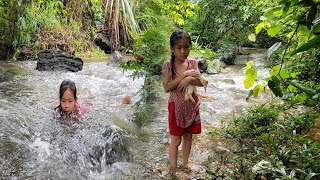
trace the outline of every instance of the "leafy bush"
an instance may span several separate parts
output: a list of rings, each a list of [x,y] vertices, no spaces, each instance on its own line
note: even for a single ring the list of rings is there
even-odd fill
[[[320,115],[312,110],[298,115],[294,115],[285,110],[287,104],[281,105],[277,102],[267,105],[259,105],[250,108],[240,116],[236,117],[223,128],[215,133],[228,139],[231,139],[238,144],[239,149],[234,149],[233,157],[226,163],[233,172],[229,175],[235,179],[253,179],[263,177],[267,179],[272,179],[276,178],[285,179],[309,179],[315,178],[316,179],[320,177],[320,159],[319,155],[320,151],[320,142],[309,137],[307,133],[315,125],[315,119]],[[268,162],[268,167],[259,171],[254,171],[254,166],[259,162]]]
[[[144,84],[141,90],[139,91],[141,98],[136,104],[136,116],[137,120],[141,125],[145,125],[153,111],[153,108],[150,108],[150,100],[154,98],[159,90],[157,84],[161,78],[161,71],[163,62],[168,58],[169,52],[169,38],[167,35],[166,31],[161,31],[161,28],[151,27],[146,30],[147,31],[142,32],[140,36],[135,38],[135,42],[133,46],[134,52],[135,60],[125,62],[121,62],[117,65],[125,71],[130,70],[134,71],[132,72],[133,79],[141,77],[145,79]]]

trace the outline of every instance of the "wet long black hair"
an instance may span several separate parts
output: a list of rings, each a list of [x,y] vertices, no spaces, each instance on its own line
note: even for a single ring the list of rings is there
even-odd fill
[[[173,32],[170,37],[170,47],[173,48],[177,44],[178,40],[182,39],[184,37],[188,39],[189,41],[190,46],[192,46],[191,38],[190,37],[188,33],[181,29],[178,30]],[[173,52],[171,52],[171,58],[170,60],[171,64],[171,68],[172,78],[174,77],[175,73],[175,69],[174,64],[175,56]]]
[[[59,93],[59,106],[56,107],[55,110],[56,111],[62,116],[64,115],[64,113],[61,106],[61,100],[63,95],[68,88],[72,91],[74,96],[75,100],[77,100],[77,91],[76,86],[74,82],[68,79],[65,80],[64,79],[60,86]]]

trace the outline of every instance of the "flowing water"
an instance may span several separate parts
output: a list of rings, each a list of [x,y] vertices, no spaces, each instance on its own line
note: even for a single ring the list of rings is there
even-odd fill
[[[40,72],[35,70],[36,62],[0,62],[0,177],[0,179],[134,179],[163,179],[168,168],[168,153],[169,135],[167,125],[167,103],[168,95],[161,90],[159,99],[155,102],[158,106],[157,112],[146,127],[139,128],[134,124],[134,103],[139,100],[138,92],[143,84],[143,79],[132,79],[129,72],[124,73],[119,69],[104,62],[85,63],[82,71],[76,73],[70,72]],[[238,58],[235,65],[224,67],[218,75],[205,75],[210,81],[206,92],[200,87],[198,91],[211,97],[209,100],[202,100],[200,112],[203,125],[203,133],[194,137],[190,162],[198,167],[198,173],[206,170],[205,164],[216,141],[209,136],[208,132],[220,126],[222,121],[226,121],[243,109],[248,106],[264,101],[271,94],[263,94],[257,99],[245,100],[248,92],[243,86],[244,73],[242,69],[248,60],[255,60],[259,68],[259,74],[267,74],[269,69],[263,68],[266,51],[253,50],[250,54]],[[53,108],[59,104],[59,86],[63,79],[72,79],[77,84],[79,103],[90,101],[94,105],[90,106],[82,124],[76,124],[70,127],[61,124],[53,117]],[[125,95],[131,96],[133,104],[126,105],[120,102]],[[197,174],[187,174],[187,178],[195,178]]]

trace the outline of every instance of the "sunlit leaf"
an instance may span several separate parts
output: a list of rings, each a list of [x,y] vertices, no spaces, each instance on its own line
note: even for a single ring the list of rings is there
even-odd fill
[[[253,95],[256,99],[259,93],[260,91],[261,93],[261,85],[259,84],[260,85],[256,85],[253,89]]]
[[[306,93],[302,93],[295,96],[296,101],[297,99],[300,103],[304,103],[308,97]]]
[[[287,70],[285,69],[281,69],[280,74],[279,74],[282,79],[285,79],[290,78],[291,73]]]
[[[275,65],[269,73],[271,76],[275,76],[278,75],[281,68],[281,65],[277,65],[276,67]]]
[[[267,28],[271,26],[270,23],[269,23],[265,21],[264,21],[260,23],[256,26],[255,31],[256,34],[259,34],[262,29]]]
[[[246,89],[250,88],[254,83],[257,76],[257,72],[255,68],[249,68],[251,69],[247,69],[246,72],[246,78],[244,80],[244,85]]]
[[[247,62],[245,67],[243,69],[245,73],[248,69],[249,69],[253,67],[255,68],[256,67],[256,63],[253,61],[251,60]]]
[[[268,29],[267,31],[268,35],[271,35],[269,36],[273,37],[279,33],[283,28],[282,25],[279,25]]]
[[[278,10],[273,13],[276,17],[281,17],[282,13],[283,15],[283,10],[281,9]]]
[[[297,88],[292,85],[289,85],[288,88],[289,91],[292,92],[297,92]]]

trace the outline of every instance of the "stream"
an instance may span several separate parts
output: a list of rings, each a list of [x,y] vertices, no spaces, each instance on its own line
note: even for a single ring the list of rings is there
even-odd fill
[[[143,79],[132,79],[131,72],[125,72],[104,62],[85,63],[82,72],[42,72],[35,70],[36,62],[32,61],[25,62],[0,62],[0,179],[90,179],[94,180],[111,179],[164,179],[168,169],[168,147],[170,139],[167,122],[167,106],[168,94],[163,91],[159,94],[160,98],[155,102],[158,106],[156,115],[150,120],[147,126],[140,128],[134,123],[134,103],[139,100],[138,92],[143,84]],[[248,91],[243,86],[244,73],[243,68],[248,60],[254,60],[257,64],[259,70],[258,75],[265,75],[270,71],[262,66],[266,63],[266,49],[245,49],[250,54],[238,56],[235,65],[224,66],[219,74],[213,75],[204,74],[209,81],[206,93],[201,87],[197,88],[200,93],[208,95],[210,99],[201,101],[200,110],[202,125],[202,134],[194,136],[190,161],[197,169],[189,174],[184,173],[180,174],[180,179],[195,179],[205,172],[207,162],[215,145],[219,143],[224,144],[223,140],[213,139],[209,132],[220,127],[222,121],[227,121],[247,107],[265,101],[270,97],[270,93],[261,93],[259,97],[245,101]],[[89,107],[83,124],[76,124],[70,127],[61,124],[53,117],[53,110],[59,103],[59,85],[65,79],[72,79],[76,84],[80,104],[89,101],[94,105]],[[132,104],[122,104],[122,99],[126,94],[132,98]]]

